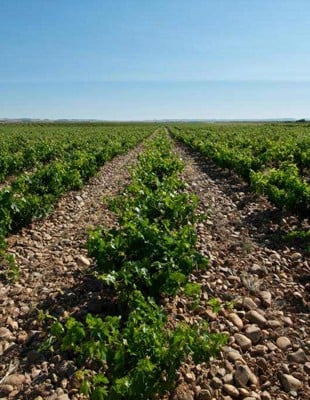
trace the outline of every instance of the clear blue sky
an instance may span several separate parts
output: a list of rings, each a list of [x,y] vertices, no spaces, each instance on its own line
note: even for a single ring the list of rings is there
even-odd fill
[[[175,118],[255,118],[310,117],[310,0],[44,0],[0,0],[0,117],[130,119]]]

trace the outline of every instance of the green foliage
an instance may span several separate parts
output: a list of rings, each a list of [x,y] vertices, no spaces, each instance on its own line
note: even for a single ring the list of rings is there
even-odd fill
[[[184,123],[181,127],[169,127],[175,138],[198,150],[207,157],[212,159],[219,166],[234,171],[245,179],[255,191],[266,194],[273,203],[280,208],[288,210],[302,216],[310,216],[310,189],[309,180],[310,158],[310,125],[290,124],[250,124],[200,124],[192,125]]]
[[[154,125],[147,125],[103,126],[99,124],[91,125],[75,125],[68,124],[61,127],[57,124],[41,126],[9,124],[0,126],[6,133],[0,133],[0,139],[2,146],[0,150],[0,182],[11,174],[17,174],[10,185],[0,190],[0,241],[4,239],[9,233],[14,232],[31,223],[33,219],[43,217],[51,211],[55,202],[67,191],[81,188],[86,181],[97,172],[103,163],[115,155],[123,152],[135,145],[149,134],[154,131]],[[27,173],[26,168],[35,168]],[[122,140],[124,135],[129,140]]]
[[[192,327],[185,324],[178,324],[174,330],[166,328],[166,317],[162,310],[151,298],[145,299],[141,292],[133,291],[128,301],[129,311],[127,320],[120,324],[120,318],[107,316],[104,320],[88,314],[84,325],[71,317],[64,326],[55,322],[52,332],[62,343],[62,350],[74,353],[82,369],[78,375],[82,382],[81,392],[88,394],[95,400],[100,392],[104,399],[126,399],[130,400],[141,399],[154,399],[159,394],[163,394],[174,385],[177,369],[190,353],[196,362],[206,361],[211,355],[216,355],[220,348],[227,341],[223,335],[209,334],[206,324]],[[92,376],[82,367],[95,361],[98,373]]]
[[[6,252],[5,248],[5,244],[0,245],[0,258],[1,272],[2,276],[5,280],[10,282],[15,281],[19,278],[20,274],[20,270],[17,264],[13,255]]]
[[[284,235],[282,235],[282,240],[289,243],[296,243],[307,251],[310,252],[310,230],[295,230],[293,231],[288,233]]]
[[[300,179],[297,166],[293,164],[283,163],[279,169],[272,169],[261,172],[251,172],[251,179],[253,187],[259,192],[267,195],[274,204],[281,208],[285,208],[291,211],[297,212],[304,215],[309,215],[310,211],[310,186]]]
[[[221,303],[219,299],[217,298],[210,298],[212,299],[208,300],[207,304],[211,306],[212,310],[214,313],[218,313],[220,311],[221,307]]]
[[[105,230],[100,228],[90,234],[87,245],[90,256],[96,258],[98,269],[101,274],[101,278],[123,292],[137,288],[146,294],[155,297],[164,292],[169,295],[173,295],[187,280],[187,275],[195,268],[204,268],[208,261],[195,250],[195,244],[197,239],[194,224],[197,219],[195,213],[197,198],[182,191],[184,183],[177,177],[183,166],[169,148],[169,142],[161,136],[154,143],[150,150],[140,157],[140,162],[133,174],[133,182],[122,195],[111,203],[111,209],[119,216],[120,229]]]
[[[196,268],[201,268],[207,266],[207,260],[195,250],[196,236],[194,226],[196,221],[195,210],[198,199],[183,192],[183,184],[178,175],[182,169],[182,164],[172,152],[170,142],[164,133],[159,135],[139,160],[139,164],[133,172],[133,180],[122,195],[110,203],[111,209],[116,213],[119,220],[119,228],[107,230],[99,228],[90,233],[87,245],[90,256],[96,259],[98,277],[113,287],[119,303],[120,315],[108,315],[104,317],[88,314],[84,321],[69,318],[66,323],[55,322],[51,331],[50,348],[58,344],[60,349],[74,359],[80,369],[77,375],[81,382],[81,391],[92,399],[127,400],[140,400],[155,399],[175,385],[176,371],[190,354],[196,362],[206,361],[209,357],[217,354],[221,346],[226,343],[226,337],[220,334],[210,334],[206,323],[192,326],[185,324],[177,324],[174,329],[168,328],[166,312],[155,302],[164,294],[172,295],[184,286],[185,293],[195,299],[199,297],[201,289],[199,285],[188,283],[188,274]]]
[[[186,296],[193,298],[198,298],[201,294],[201,287],[199,284],[195,283],[188,282],[185,286],[184,288],[184,292]]]

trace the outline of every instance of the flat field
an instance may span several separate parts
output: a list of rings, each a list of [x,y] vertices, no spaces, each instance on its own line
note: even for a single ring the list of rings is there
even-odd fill
[[[309,399],[310,345],[309,339],[310,281],[310,125],[306,123],[213,123],[123,123],[31,123],[25,124],[0,124],[0,251],[1,255],[0,310],[0,398],[25,399],[188,399]]]

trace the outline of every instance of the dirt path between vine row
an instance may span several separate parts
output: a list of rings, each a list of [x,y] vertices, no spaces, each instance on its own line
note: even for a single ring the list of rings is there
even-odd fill
[[[67,399],[66,390],[70,366],[60,360],[46,361],[37,347],[42,335],[42,323],[40,319],[46,311],[60,317],[65,316],[67,308],[71,311],[87,302],[88,307],[97,307],[96,289],[92,280],[85,278],[85,271],[90,265],[85,247],[88,228],[101,225],[111,226],[116,224],[115,218],[103,202],[103,198],[113,197],[129,182],[129,166],[134,165],[144,146],[140,145],[124,155],[117,156],[103,166],[97,176],[92,178],[82,190],[71,192],[61,199],[50,216],[44,220],[34,222],[32,226],[9,238],[9,252],[15,255],[21,275],[16,284],[0,284],[0,398],[33,399]],[[57,376],[58,372],[62,379]]]
[[[309,293],[310,285],[310,264],[308,256],[299,249],[289,247],[279,239],[279,235],[295,225],[309,229],[309,221],[298,222],[293,216],[284,216],[264,199],[250,192],[246,184],[231,173],[223,171],[194,152],[179,144],[175,148],[186,164],[183,176],[188,190],[197,194],[200,201],[199,209],[206,214],[205,221],[198,226],[199,248],[210,260],[210,267],[205,271],[193,274],[192,280],[200,283],[204,291],[198,307],[193,312],[187,299],[178,296],[173,303],[168,305],[176,320],[193,321],[203,319],[209,321],[212,331],[226,332],[230,339],[218,358],[210,364],[194,366],[189,362],[181,368],[178,387],[173,398],[178,400],[245,399],[278,399],[310,399],[309,377],[310,373],[310,323],[309,319],[310,303]],[[217,316],[212,309],[207,303],[209,298],[219,298],[223,307]]]
[[[275,239],[278,233],[300,223],[291,216],[283,217],[265,200],[250,193],[244,183],[233,175],[222,170],[180,145],[176,145],[176,150],[187,164],[183,176],[188,190],[196,193],[200,198],[199,212],[204,212],[207,218],[198,226],[199,248],[211,261],[208,270],[191,275],[191,279],[200,283],[203,291],[198,307],[193,309],[188,299],[179,296],[166,304],[172,320],[198,321],[207,320],[212,330],[226,332],[230,339],[218,359],[195,366],[189,360],[180,369],[177,389],[172,396],[172,400],[253,399],[267,400],[310,399],[309,378],[310,371],[309,290],[309,261],[301,250],[287,247]],[[117,222],[102,201],[103,197],[114,197],[129,181],[128,166],[134,164],[141,146],[108,162],[95,177],[80,191],[70,193],[61,200],[50,217],[43,221],[36,222],[29,228],[10,238],[10,252],[14,253],[22,271],[18,283],[9,285],[0,284],[0,399],[75,400],[83,398],[78,393],[78,384],[72,377],[76,367],[57,354],[48,358],[37,348],[44,335],[44,312],[62,318],[72,312],[99,311],[102,293],[97,281],[84,274],[91,264],[86,255],[85,244],[88,227],[100,225],[112,226]],[[207,302],[216,296],[223,303],[220,313],[216,316]]]

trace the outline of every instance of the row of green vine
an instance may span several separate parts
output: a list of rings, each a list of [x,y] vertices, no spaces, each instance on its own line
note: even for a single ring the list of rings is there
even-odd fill
[[[123,194],[110,202],[111,209],[116,213],[119,223],[118,228],[109,229],[101,227],[90,233],[87,245],[89,254],[96,260],[96,275],[113,293],[111,301],[118,303],[113,314],[88,314],[85,319],[71,317],[65,322],[54,322],[49,341],[54,349],[62,352],[79,367],[77,375],[81,383],[80,391],[94,400],[109,399],[145,400],[157,398],[173,388],[176,382],[176,373],[182,362],[190,355],[196,363],[205,361],[212,355],[216,355],[226,339],[222,334],[210,333],[206,322],[190,326],[183,322],[176,322],[173,329],[167,323],[167,314],[161,305],[163,296],[172,296],[182,289],[191,294],[199,292],[199,286],[189,282],[189,273],[198,268],[206,268],[207,260],[194,249],[197,239],[195,230],[197,198],[186,193],[180,175],[183,165],[172,151],[170,139],[161,131],[140,158],[137,166],[132,173],[132,181]]]

